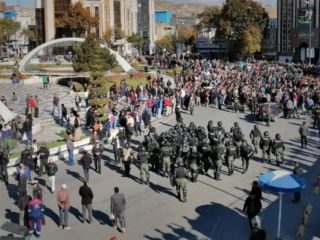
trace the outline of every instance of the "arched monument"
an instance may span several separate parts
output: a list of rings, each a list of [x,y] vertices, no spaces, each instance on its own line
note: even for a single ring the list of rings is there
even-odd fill
[[[45,43],[39,46],[28,53],[20,62],[19,66],[19,70],[20,72],[24,72],[25,71],[25,67],[30,61],[32,59],[37,56],[38,53],[48,47],[49,47],[53,46],[57,44],[70,43],[80,43],[85,41],[85,39],[83,38],[77,38],[74,37],[70,38],[65,38],[55,39],[51,41]],[[101,43],[101,47],[106,48],[108,48],[111,53],[115,56],[118,63],[123,69],[126,73],[131,72],[135,70],[125,59],[116,52],[106,46],[102,44]]]

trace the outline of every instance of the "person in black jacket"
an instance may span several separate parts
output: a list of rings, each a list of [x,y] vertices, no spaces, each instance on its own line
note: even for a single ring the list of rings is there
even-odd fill
[[[89,181],[89,172],[90,166],[92,162],[92,158],[91,157],[88,153],[87,151],[84,151],[82,158],[80,160],[82,167],[83,167],[85,180],[88,184]]]
[[[31,197],[27,195],[27,191],[26,190],[22,190],[18,198],[17,205],[20,211],[19,214],[19,224],[22,226],[28,226],[28,210],[25,210],[29,207],[28,206],[29,201],[30,203]]]
[[[7,187],[8,183],[8,175],[7,166],[9,162],[9,159],[7,151],[4,151],[6,150],[0,148],[0,180],[4,182]]]
[[[89,224],[93,223],[92,216],[92,204],[93,194],[92,189],[88,186],[86,181],[85,180],[83,186],[81,186],[79,190],[79,194],[81,197],[82,210],[83,218],[82,223],[85,223],[86,219],[86,214],[88,210],[89,220]]]
[[[244,205],[243,210],[247,214],[249,222],[250,229],[253,229],[252,220],[254,217],[260,213],[262,206],[260,199],[259,199],[254,195],[250,194],[247,198]]]
[[[48,177],[50,184],[51,192],[53,193],[55,190],[55,177],[57,170],[58,172],[58,168],[57,166],[52,159],[50,159],[46,169],[47,169],[46,172],[47,170]]]
[[[23,131],[25,135],[26,133],[27,140],[27,144],[31,145],[32,143],[32,118],[27,117],[25,121],[23,123]]]

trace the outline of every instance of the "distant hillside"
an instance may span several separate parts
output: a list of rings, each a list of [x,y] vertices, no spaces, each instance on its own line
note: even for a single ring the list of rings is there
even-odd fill
[[[176,12],[174,11],[180,10],[183,15],[195,15],[200,13],[203,12],[206,7],[209,7],[206,5],[202,4],[182,3],[182,4],[164,1],[160,0],[156,0],[155,3],[155,9],[159,11],[171,11]]]

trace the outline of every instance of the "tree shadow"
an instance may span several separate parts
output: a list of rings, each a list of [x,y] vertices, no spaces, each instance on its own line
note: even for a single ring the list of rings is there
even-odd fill
[[[10,222],[14,223],[19,224],[19,214],[18,212],[14,212],[9,209],[6,209],[5,218],[9,220]]]
[[[80,174],[78,172],[72,171],[68,169],[66,169],[67,176],[68,175],[69,175],[82,182],[84,182],[84,178],[80,176]]]
[[[210,239],[216,238],[222,240],[239,239],[239,236],[249,236],[249,227],[247,219],[244,215],[241,215],[236,211],[225,206],[221,204],[211,202],[211,204],[199,206],[195,210],[199,216],[195,219],[191,219],[187,217],[184,217],[189,223],[192,227],[192,228]],[[232,226],[232,231],[230,231],[230,226]]]
[[[51,219],[58,227],[60,219],[59,217],[52,209],[45,207],[44,211],[44,215]]]

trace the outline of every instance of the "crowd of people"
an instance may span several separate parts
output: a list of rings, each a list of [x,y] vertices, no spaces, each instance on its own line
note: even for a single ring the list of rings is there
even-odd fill
[[[216,125],[210,120],[207,126],[198,126],[193,122],[186,126],[180,110],[188,110],[192,115],[197,106],[207,107],[210,103],[220,109],[225,108],[235,112],[248,110],[251,114],[256,115],[260,103],[278,103],[283,110],[285,118],[313,113],[315,127],[319,127],[320,119],[319,101],[320,97],[316,78],[304,75],[301,69],[288,64],[273,64],[265,62],[247,62],[228,63],[217,60],[202,60],[186,59],[179,61],[171,57],[151,59],[160,67],[181,67],[181,74],[176,73],[172,80],[165,80],[159,71],[154,78],[149,77],[146,86],[140,85],[135,88],[128,88],[125,81],[110,88],[109,96],[113,104],[107,107],[107,122],[99,122],[95,116],[95,109],[91,108],[86,112],[85,127],[92,130],[91,143],[93,147],[91,154],[85,151],[80,160],[84,173],[84,185],[78,190],[82,199],[83,223],[88,212],[90,225],[92,221],[92,201],[94,194],[89,186],[90,180],[89,173],[92,162],[96,172],[101,174],[102,170],[101,163],[105,141],[110,135],[111,129],[119,128],[119,132],[112,140],[115,163],[123,165],[125,175],[130,178],[132,163],[139,168],[141,184],[150,184],[151,179],[149,169],[169,179],[172,186],[176,188],[178,200],[187,202],[187,185],[189,180],[196,183],[199,174],[211,176],[217,181],[221,181],[221,169],[225,167],[229,176],[239,171],[244,175],[249,169],[250,159],[261,151],[261,162],[275,163],[279,166],[284,163],[285,145],[278,132],[273,138],[268,131],[262,133],[256,124],[247,138],[236,121],[228,132],[219,120]],[[36,236],[40,236],[44,205],[42,198],[41,186],[32,180],[32,171],[41,176],[48,175],[50,191],[55,192],[55,177],[59,167],[50,159],[49,150],[45,143],[38,146],[32,137],[32,117],[36,116],[30,103],[33,98],[29,96],[27,104],[28,109],[27,118],[23,123],[21,135],[26,134],[28,146],[21,154],[21,159],[16,175],[19,195],[18,204],[20,211],[21,224],[28,226],[32,235],[35,229]],[[69,135],[67,141],[69,156],[68,162],[71,167],[74,163],[74,141],[78,138],[82,123],[78,110],[79,99],[75,101],[76,109],[67,110],[56,95],[54,95],[52,116],[58,111],[61,124],[67,127]],[[125,232],[125,197],[116,186],[111,206],[112,220],[115,228],[119,227],[120,231]],[[244,205],[244,210],[248,215],[250,227],[255,230],[256,225],[251,220],[261,211],[261,192],[257,191],[256,183]],[[60,228],[70,229],[68,222],[69,194],[67,186],[63,184],[57,194],[60,218]],[[152,117],[160,118],[175,113],[177,124],[165,132],[158,133],[151,123]],[[299,130],[302,148],[307,146],[308,126],[305,122]],[[136,152],[132,145],[132,136],[145,135]],[[1,166],[8,164],[8,154],[3,148],[0,153]],[[266,111],[266,122],[270,124],[272,112],[268,107]],[[8,177],[1,168],[2,179],[8,184]],[[35,183],[31,194],[27,186],[28,182]],[[186,70],[192,70],[192,75],[185,75]],[[241,161],[241,169],[238,165],[237,161]],[[27,221],[22,219],[29,219],[32,224]],[[254,212],[249,212],[254,208]]]

